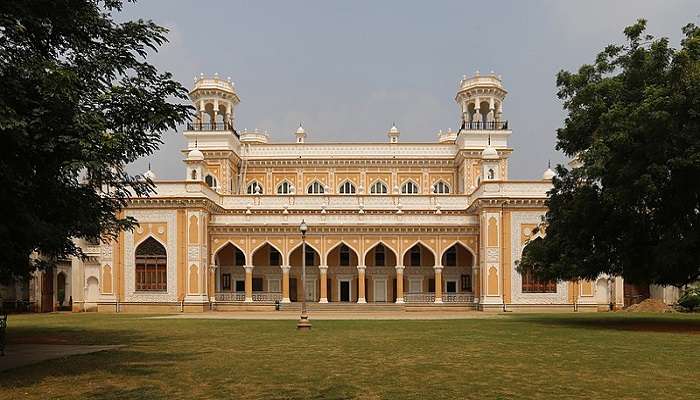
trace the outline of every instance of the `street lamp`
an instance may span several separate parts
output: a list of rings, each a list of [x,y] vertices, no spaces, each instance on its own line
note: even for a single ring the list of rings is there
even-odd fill
[[[308,317],[306,305],[306,292],[305,288],[306,284],[306,243],[305,238],[308,228],[308,226],[303,219],[299,227],[300,232],[302,236],[302,302],[301,315],[297,325],[298,330],[311,330],[311,324]]]

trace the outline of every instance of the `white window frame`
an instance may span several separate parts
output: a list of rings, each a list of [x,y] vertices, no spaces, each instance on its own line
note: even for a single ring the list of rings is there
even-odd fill
[[[307,187],[306,193],[312,195],[321,195],[325,194],[325,188],[323,184],[319,181],[317,180],[313,180]]]
[[[415,195],[420,194],[420,187],[415,181],[411,180],[407,180],[402,184],[401,189],[401,194],[410,195]],[[410,190],[408,189],[411,188]]]
[[[375,195],[388,194],[388,185],[384,182],[382,180],[378,180],[374,182],[373,182],[371,186],[370,187],[370,194]],[[379,189],[381,190],[376,190]]]
[[[292,194],[294,188],[291,182],[285,179],[277,185],[276,191],[278,195],[283,195]]]
[[[264,190],[262,184],[257,180],[251,180],[247,185],[246,189],[246,193],[250,195],[257,194],[264,194]],[[259,193],[258,191],[257,193],[255,189],[256,187],[260,189]]]
[[[433,184],[433,193],[436,194],[450,194],[451,192],[451,187],[443,180],[439,180]]]
[[[340,185],[338,191],[339,194],[348,195],[356,194],[356,188],[354,184],[349,180],[344,180]]]

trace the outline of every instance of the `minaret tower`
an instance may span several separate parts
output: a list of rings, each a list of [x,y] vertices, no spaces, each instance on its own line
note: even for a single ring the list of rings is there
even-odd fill
[[[295,135],[296,139],[296,143],[300,143],[300,144],[304,143],[307,135],[301,123],[300,122],[299,128],[296,130]]]
[[[192,122],[188,123],[184,135],[187,140],[186,159],[186,180],[191,181],[204,181],[212,188],[223,193],[229,193],[235,189],[235,183],[240,165],[240,150],[241,142],[239,134],[235,128],[235,108],[240,101],[231,78],[221,79],[218,73],[208,77],[202,74],[194,79],[194,86],[189,95],[195,108],[195,116]],[[205,160],[215,152],[219,154],[228,152],[230,161],[222,163],[216,168],[209,169]]]
[[[400,132],[396,126],[394,122],[391,127],[387,134],[389,138],[390,143],[398,143]]]
[[[481,181],[507,180],[508,165],[507,161],[512,151],[508,146],[508,139],[512,132],[509,128],[508,123],[503,117],[503,103],[507,94],[500,76],[492,72],[486,75],[482,75],[477,71],[472,77],[462,76],[455,99],[459,108],[459,121],[460,127],[454,139],[449,135],[443,133],[440,137],[440,142],[449,142],[453,140],[460,150],[463,156],[463,163],[459,169],[465,172],[460,176],[459,189],[462,193],[470,193],[477,188]]]

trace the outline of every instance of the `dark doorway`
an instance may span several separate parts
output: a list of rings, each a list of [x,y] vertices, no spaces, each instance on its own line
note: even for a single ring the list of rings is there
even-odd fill
[[[49,267],[44,273],[42,277],[41,296],[41,312],[50,312],[54,311],[54,300],[53,302],[54,284],[53,280],[54,278],[54,269]]]
[[[340,301],[343,302],[350,302],[350,282],[348,281],[341,281],[340,284]]]
[[[295,302],[297,301],[297,279],[295,278],[290,278],[289,281],[289,291],[290,301]]]

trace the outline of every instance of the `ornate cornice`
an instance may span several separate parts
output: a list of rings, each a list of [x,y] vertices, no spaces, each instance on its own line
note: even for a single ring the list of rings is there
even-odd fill
[[[318,234],[375,234],[379,235],[394,234],[444,234],[479,235],[479,225],[459,226],[417,226],[413,227],[373,226],[338,226],[316,225],[311,227],[307,236],[311,237]],[[282,235],[293,234],[295,235],[299,233],[297,226],[254,226],[232,225],[221,225],[209,224],[209,234],[214,236],[219,235],[242,234],[278,234]]]

